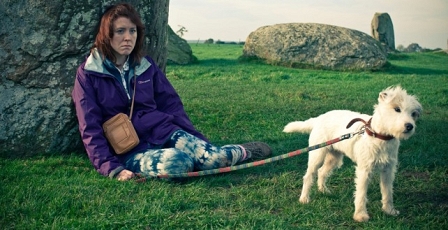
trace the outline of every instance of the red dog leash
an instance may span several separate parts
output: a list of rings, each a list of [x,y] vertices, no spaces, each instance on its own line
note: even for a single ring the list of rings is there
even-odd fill
[[[136,181],[139,182],[144,182],[150,178],[178,178],[195,177],[216,174],[229,172],[247,168],[263,165],[269,163],[288,158],[295,156],[314,150],[327,146],[331,145],[340,141],[352,138],[355,135],[363,132],[365,130],[361,130],[354,133],[346,134],[334,139],[312,146],[311,146],[291,152],[281,155],[261,160],[244,164],[215,169],[175,174],[162,174],[155,176],[145,176],[141,174],[137,174]]]

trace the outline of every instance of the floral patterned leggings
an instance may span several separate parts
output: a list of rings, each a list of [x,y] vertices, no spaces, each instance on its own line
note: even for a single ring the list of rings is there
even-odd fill
[[[212,145],[203,140],[196,137],[182,130],[175,131],[162,149],[149,149],[143,152],[133,154],[125,163],[125,168],[135,173],[141,173],[147,176],[153,177],[162,174],[176,174],[204,170],[213,169],[230,166],[246,159],[246,154],[244,149],[239,145],[227,145],[220,147]]]

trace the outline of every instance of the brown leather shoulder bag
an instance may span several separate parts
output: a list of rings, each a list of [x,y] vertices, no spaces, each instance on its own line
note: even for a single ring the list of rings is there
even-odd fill
[[[103,126],[104,133],[107,140],[114,150],[116,154],[125,154],[139,144],[139,138],[131,121],[134,104],[135,93],[136,85],[136,80],[134,77],[134,88],[131,106],[130,114],[129,118],[125,113],[120,113],[111,118],[104,123]]]

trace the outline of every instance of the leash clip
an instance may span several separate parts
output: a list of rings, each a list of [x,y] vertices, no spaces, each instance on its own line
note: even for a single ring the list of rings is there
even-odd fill
[[[360,130],[357,132],[356,133],[356,134],[360,134],[360,135],[364,134],[367,127],[365,124],[364,126],[362,126]]]
[[[348,139],[349,139],[355,136],[355,135],[359,135],[364,133],[365,132],[365,128],[367,127],[363,126],[359,131],[343,135],[342,137],[341,135],[341,140]]]

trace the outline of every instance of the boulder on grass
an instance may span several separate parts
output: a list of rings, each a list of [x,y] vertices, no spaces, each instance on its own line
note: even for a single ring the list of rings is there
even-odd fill
[[[382,68],[387,62],[387,54],[381,44],[370,36],[359,31],[331,25],[312,23],[289,23],[266,26],[262,27],[251,33],[246,40],[243,50],[242,59],[260,59],[270,64],[301,68],[310,68],[340,70],[374,70]]]

